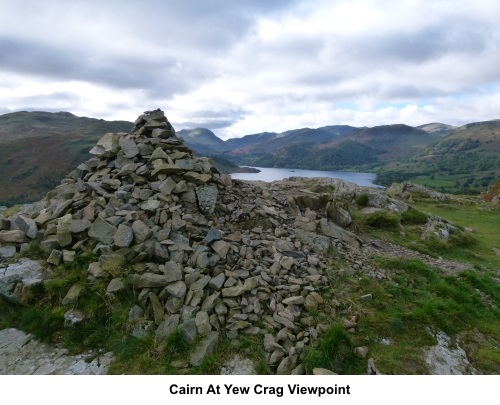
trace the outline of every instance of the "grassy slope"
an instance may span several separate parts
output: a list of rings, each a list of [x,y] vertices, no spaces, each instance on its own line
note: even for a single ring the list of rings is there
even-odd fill
[[[473,194],[486,190],[488,186],[498,181],[500,177],[500,120],[491,121],[469,124],[456,129],[420,154],[411,159],[390,164],[380,169],[377,179],[378,184],[389,185],[393,182],[408,180],[449,193],[460,194],[464,193]]]

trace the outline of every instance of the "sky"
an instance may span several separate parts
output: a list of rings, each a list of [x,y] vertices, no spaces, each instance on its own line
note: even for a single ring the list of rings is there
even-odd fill
[[[500,0],[246,0],[0,0],[0,114],[18,111],[68,111],[79,116],[133,121],[145,110],[162,108],[176,130],[199,127],[208,128],[224,139],[268,131],[280,132],[296,128],[342,124],[368,126],[401,123],[415,126],[432,122],[456,125],[500,118]]]

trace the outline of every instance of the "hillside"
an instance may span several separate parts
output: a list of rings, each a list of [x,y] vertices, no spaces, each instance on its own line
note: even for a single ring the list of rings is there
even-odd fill
[[[229,152],[230,156],[241,164],[253,164],[257,166],[269,166],[308,169],[331,170],[366,170],[411,156],[420,152],[440,138],[436,135],[402,124],[381,126],[370,128],[357,128],[346,126],[332,126],[314,130],[306,129],[285,132],[283,137],[261,144]]]
[[[389,165],[381,171],[377,179],[380,184],[389,185],[395,181],[411,180],[443,191],[457,193],[478,193],[484,190],[500,178],[500,119],[482,122],[472,123],[456,128],[446,136],[440,139],[412,158],[402,162],[398,165]]]
[[[201,154],[207,154],[216,153],[224,150],[225,142],[219,138],[211,131],[205,128],[196,128],[189,130],[185,129],[178,131],[178,136],[183,138],[186,143],[194,150]]]
[[[415,128],[420,129],[426,131],[426,132],[441,136],[446,136],[456,127],[451,125],[440,123],[428,123],[430,124],[426,124],[418,126]]]
[[[110,132],[127,132],[133,126],[133,122],[121,121],[107,121],[84,117],[79,117],[67,112],[52,113],[44,112],[19,112],[0,115],[0,174],[0,204],[7,204],[15,202],[30,202],[40,198],[47,192],[57,185],[64,174],[73,169],[88,157],[88,152],[103,133]]]
[[[64,136],[77,136],[83,138],[89,137],[89,144],[93,145],[99,137],[99,135],[107,131],[121,132],[129,130],[133,123],[125,121],[107,121],[100,119],[82,117],[78,117],[68,112],[60,112],[54,113],[37,111],[33,112],[22,111],[0,115],[0,144],[8,142],[13,142],[29,138],[37,138],[57,135]]]

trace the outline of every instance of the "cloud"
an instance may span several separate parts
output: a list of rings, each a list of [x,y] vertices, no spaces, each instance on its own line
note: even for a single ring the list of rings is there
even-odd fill
[[[389,3],[381,0],[297,1],[196,0],[126,2],[114,0],[76,0],[69,3],[61,0],[25,1],[22,8],[15,0],[3,0],[0,18],[0,104],[4,111],[27,109],[50,110],[66,109],[76,114],[106,118],[132,120],[144,110],[161,107],[177,128],[206,126],[222,137],[241,136],[250,133],[346,123],[359,126],[401,122],[417,125],[430,121],[441,121],[453,124],[497,118],[500,89],[500,28],[496,20],[500,12],[500,3],[494,0],[435,1],[405,0]]]

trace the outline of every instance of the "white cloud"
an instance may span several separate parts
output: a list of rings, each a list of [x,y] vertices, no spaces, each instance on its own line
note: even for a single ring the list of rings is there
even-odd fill
[[[410,0],[391,2],[378,0],[310,1],[171,1],[149,0],[140,3],[102,0],[64,2],[60,0],[26,1],[22,8],[13,0],[5,0],[0,15],[0,104],[3,111],[30,109],[45,110],[68,110],[76,114],[106,118],[134,120],[143,110],[160,107],[179,130],[184,125],[205,125],[223,137],[241,136],[250,133],[337,124],[368,126],[403,122],[412,125],[435,121],[454,124],[498,118],[500,85],[500,28],[496,20],[500,12],[500,3],[495,0],[434,1]]]

